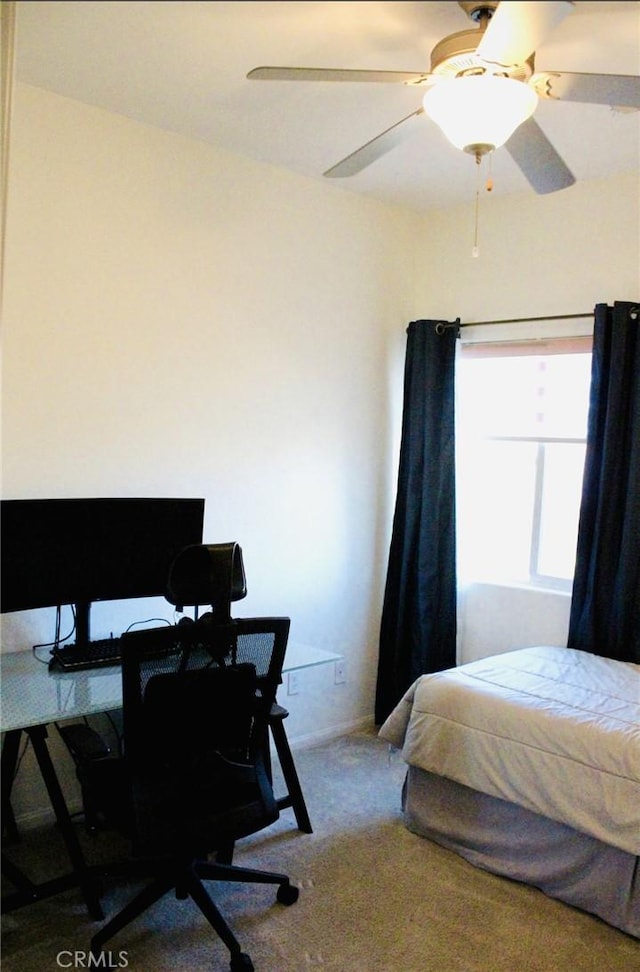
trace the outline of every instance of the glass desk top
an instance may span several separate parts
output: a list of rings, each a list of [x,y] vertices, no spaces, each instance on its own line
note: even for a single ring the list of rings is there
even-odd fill
[[[1,731],[26,728],[80,716],[93,714],[119,708],[122,702],[121,675],[119,667],[67,672],[49,671],[47,663],[38,661],[29,650],[0,654],[0,701]]]
[[[48,664],[37,660],[29,650],[0,654],[0,731],[4,732],[119,709],[122,703],[121,670],[118,666],[67,672],[49,670]],[[287,647],[283,673],[341,659],[339,654],[309,646],[292,643]]]

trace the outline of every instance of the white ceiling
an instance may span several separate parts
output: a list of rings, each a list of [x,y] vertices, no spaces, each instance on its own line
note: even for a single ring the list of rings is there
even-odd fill
[[[125,2],[33,2],[17,2],[16,79],[210,144],[320,180],[324,171],[421,105],[420,90],[386,84],[259,82],[246,80],[246,73],[257,65],[273,65],[429,71],[431,49],[445,35],[474,27],[455,0],[440,2]],[[476,167],[472,158],[451,147],[433,123],[421,116],[413,122],[412,136],[357,176],[331,183],[384,201],[424,209],[472,201],[476,191]],[[598,73],[640,74],[640,2],[579,2],[536,53],[536,69]],[[534,117],[579,181],[640,169],[640,113],[618,113],[606,107],[541,101]],[[494,194],[533,191],[504,148],[493,153]]]

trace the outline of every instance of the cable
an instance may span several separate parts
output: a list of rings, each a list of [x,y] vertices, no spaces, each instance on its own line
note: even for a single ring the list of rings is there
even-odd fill
[[[144,624],[148,624],[152,622],[160,622],[170,627],[173,626],[172,622],[164,618],[159,618],[155,617],[133,622],[124,630],[127,632],[131,631],[135,626]]]
[[[70,632],[64,637],[60,637],[61,615],[61,606],[56,606],[56,619],[54,633],[54,638],[53,642],[36,644],[32,646],[32,654],[36,660],[43,664],[48,664],[48,659],[38,657],[37,650],[43,648],[56,648],[62,643],[72,637],[75,627],[75,622]]]

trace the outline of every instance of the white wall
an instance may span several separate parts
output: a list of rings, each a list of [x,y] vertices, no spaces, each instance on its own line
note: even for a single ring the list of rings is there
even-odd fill
[[[640,178],[634,174],[577,184],[561,193],[545,196],[483,197],[480,209],[480,257],[472,258],[473,212],[470,206],[432,212],[424,223],[422,247],[428,254],[428,269],[421,281],[423,316],[468,322],[591,312],[596,303],[640,299]],[[462,662],[506,650],[536,644],[567,644],[570,600],[567,594],[485,584],[470,585],[460,591],[458,621],[458,659]],[[521,326],[527,337],[555,332],[584,334],[584,321]],[[492,337],[513,337],[519,328],[495,325]]]
[[[405,213],[34,88],[17,85],[13,119],[4,305],[3,496],[10,497],[97,495],[193,495],[206,497],[205,541],[237,540],[243,547],[249,592],[235,614],[285,614],[292,618],[291,640],[343,652],[347,663],[347,684],[334,686],[332,668],[303,672],[300,694],[288,699],[290,739],[318,738],[372,720],[378,628],[393,487],[388,463],[390,346],[401,346],[407,320],[415,315],[413,247],[420,219]],[[94,606],[92,634],[101,637],[148,616],[172,616],[170,606],[161,601]],[[2,649],[26,649],[53,636],[52,611],[4,616]]]
[[[576,313],[593,310],[595,303],[638,299],[640,284],[640,175],[636,173],[579,183],[561,192],[542,196],[531,193],[503,197],[484,194],[479,209],[479,258],[471,257],[473,237],[473,208],[463,206],[431,212],[424,221],[422,246],[429,252],[429,262],[418,284],[425,314],[435,317],[460,318],[464,322]]]
[[[515,585],[510,587],[497,584],[477,583],[463,587],[458,594],[458,662],[466,662],[520,648],[538,645],[566,645],[569,624],[570,594],[549,590],[537,590]]]

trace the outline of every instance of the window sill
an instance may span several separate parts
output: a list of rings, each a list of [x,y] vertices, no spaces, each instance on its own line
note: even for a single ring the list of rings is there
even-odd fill
[[[571,598],[572,591],[550,585],[541,585],[523,582],[518,582],[511,580],[471,580],[467,579],[458,583],[458,593],[463,592],[468,589],[483,587],[504,590],[514,590],[523,591],[540,594],[553,594],[567,599]]]

